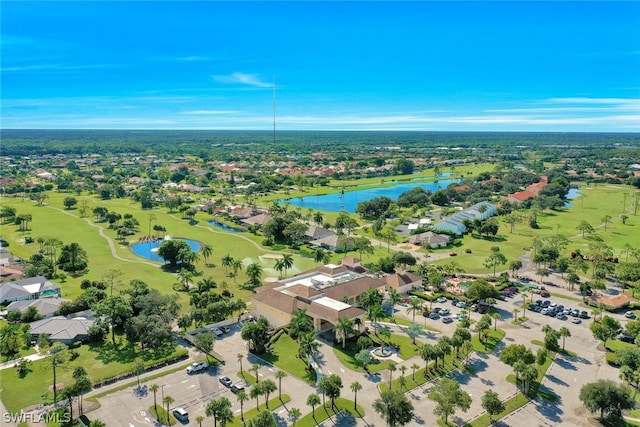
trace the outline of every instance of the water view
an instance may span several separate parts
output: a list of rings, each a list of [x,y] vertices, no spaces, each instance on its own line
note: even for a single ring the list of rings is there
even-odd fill
[[[392,187],[384,187],[370,188],[346,192],[343,194],[339,193],[317,196],[309,196],[301,198],[289,199],[290,205],[333,212],[339,212],[343,210],[351,213],[355,213],[356,205],[362,201],[367,201],[373,198],[385,196],[395,200],[402,193],[416,187],[421,187],[428,191],[434,192],[440,189],[446,188],[449,184],[460,181],[457,179],[448,179],[435,182],[398,184]]]
[[[156,262],[164,263],[164,259],[157,255],[159,246],[161,245],[164,240],[171,240],[170,236],[163,239],[153,240],[136,243],[131,246],[131,250],[137,255]],[[196,252],[201,249],[201,245],[198,241],[187,239],[174,239],[184,241],[188,244],[192,251]]]
[[[572,200],[581,196],[581,194],[579,188],[575,188],[571,187],[565,197],[568,200]],[[569,208],[575,206],[569,202],[565,202],[565,207]]]
[[[208,224],[216,228],[218,228],[228,232],[239,232],[243,231],[243,230],[231,227],[225,224],[218,222],[214,220],[210,220],[212,221],[208,221]]]

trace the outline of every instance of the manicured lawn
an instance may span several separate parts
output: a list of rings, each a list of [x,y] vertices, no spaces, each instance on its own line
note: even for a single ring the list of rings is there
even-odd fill
[[[124,273],[123,287],[132,279],[140,279],[163,292],[173,293],[172,286],[176,281],[175,275],[161,270],[161,265],[137,256],[130,250],[129,245],[137,242],[140,237],[148,234],[149,214],[156,215],[156,220],[152,223],[164,226],[169,236],[189,238],[211,246],[214,254],[207,260],[212,267],[206,266],[202,258],[197,264],[198,271],[202,271],[204,277],[211,277],[218,283],[226,282],[231,292],[242,298],[247,297],[251,292],[238,289],[238,285],[247,280],[242,270],[234,281],[227,276],[220,260],[227,254],[243,261],[244,266],[256,261],[262,265],[265,277],[278,275],[274,268],[275,260],[259,258],[262,254],[274,252],[269,248],[262,248],[260,244],[262,237],[256,237],[248,233],[225,233],[207,224],[208,214],[200,212],[196,217],[198,224],[192,225],[181,219],[178,212],[170,213],[164,208],[142,211],[140,204],[127,199],[100,200],[97,196],[86,195],[78,196],[78,206],[85,200],[90,212],[99,205],[121,214],[130,213],[140,222],[139,233],[128,237],[128,244],[117,243],[115,231],[107,229],[108,223],[95,223],[95,217],[81,218],[77,209],[65,210],[62,201],[68,194],[48,192],[47,206],[38,206],[32,201],[4,197],[0,198],[0,204],[14,207],[18,213],[30,213],[33,218],[28,231],[22,232],[14,225],[3,225],[3,237],[10,242],[10,249],[14,255],[27,259],[39,249],[38,243],[24,244],[24,236],[60,239],[65,244],[78,242],[87,253],[89,260],[89,267],[87,273],[77,278],[67,274],[67,281],[61,284],[63,297],[73,299],[81,293],[79,286],[83,279],[100,280],[108,270],[118,269]],[[298,256],[294,252],[294,267],[288,271],[287,276],[316,267],[312,259]],[[114,242],[119,259],[112,256],[106,239],[99,235],[97,226],[104,227],[104,234]],[[184,310],[188,305],[188,296],[183,293],[178,293]]]
[[[546,210],[538,217],[539,229],[531,229],[526,223],[516,223],[512,234],[509,225],[501,222],[497,237],[489,239],[466,235],[462,239],[462,245],[454,250],[459,255],[454,258],[446,258],[433,262],[437,264],[445,264],[453,262],[469,273],[492,273],[482,265],[489,254],[491,246],[499,246],[502,253],[511,261],[521,255],[524,247],[529,247],[534,237],[544,237],[558,232],[570,238],[568,249],[569,252],[575,248],[583,248],[595,239],[601,239],[614,248],[614,253],[619,253],[626,243],[633,246],[640,227],[640,222],[632,213],[632,208],[627,200],[627,220],[624,226],[619,218],[623,204],[623,194],[632,191],[631,187],[622,185],[599,185],[595,187],[582,186],[581,193],[586,196],[583,205],[579,199],[573,201],[574,206],[557,212]],[[576,227],[584,220],[597,229],[594,235],[583,238]],[[609,214],[613,219],[605,231],[599,220]],[[451,248],[434,249],[433,253],[451,253]],[[498,267],[498,271],[506,271],[508,266]],[[471,248],[471,254],[464,251]]]
[[[455,369],[458,369],[465,372],[471,373],[471,369],[466,367],[464,358],[456,358],[454,350],[452,354],[446,354],[444,361],[444,365],[441,358],[437,362],[439,366],[435,367],[435,361],[431,360],[426,371],[423,362],[421,368],[417,369],[414,376],[411,369],[407,370],[405,377],[405,383],[402,387],[400,378],[401,374],[398,370],[394,374],[394,378],[391,383],[392,389],[396,389],[405,392],[421,385],[427,382],[442,376]],[[388,390],[388,380],[382,382],[379,386],[381,391]]]
[[[344,366],[352,370],[359,372],[365,372],[358,364],[354,356],[361,350],[355,340],[348,340],[344,349],[341,343],[336,344],[333,348],[334,353]],[[390,340],[392,344],[399,347],[399,356],[405,360],[418,353],[420,341],[416,341],[416,345],[413,345],[412,341],[409,337],[395,334],[392,334]],[[386,369],[391,361],[381,360],[374,359],[375,363],[367,366],[369,372],[377,372]],[[381,340],[372,332],[368,336],[374,341],[374,345],[380,345]]]
[[[58,383],[70,383],[73,369],[77,366],[85,367],[93,383],[101,380],[131,371],[131,364],[136,357],[142,357],[148,366],[164,359],[187,353],[185,349],[177,345],[153,352],[149,350],[140,350],[124,342],[119,346],[114,348],[111,343],[87,345],[83,345],[73,349],[79,356],[56,370]],[[53,392],[48,390],[53,381],[53,370],[47,358],[30,363],[30,372],[21,378],[16,369],[7,369],[2,371],[2,390],[0,390],[0,397],[6,408],[12,413],[17,412],[24,407],[42,402],[51,402],[53,398]]]
[[[517,409],[523,406],[531,400],[521,393],[517,393],[516,395],[505,401],[503,403],[506,409],[495,417],[495,420],[499,420]],[[488,413],[484,413],[484,414],[470,422],[465,426],[476,427],[489,427],[492,423],[490,417]]]
[[[294,376],[311,383],[315,383],[315,373],[306,370],[306,362],[296,356],[297,354],[298,344],[288,335],[283,333],[271,348],[267,354],[261,356],[263,359]]]
[[[484,344],[480,342],[478,334],[476,333],[472,335],[472,341],[473,349],[478,352],[483,353],[491,353],[496,346],[502,339],[505,335],[505,331],[500,329],[496,331],[493,329],[489,329],[488,333]]]
[[[339,397],[335,401],[335,408],[331,408],[330,401],[327,401],[325,408],[321,405],[315,409],[315,419],[313,416],[313,411],[308,414],[297,421],[296,426],[299,427],[313,427],[319,424],[338,413],[342,411],[348,412],[356,418],[362,418],[365,414],[364,410],[359,404],[354,410],[354,401]]]
[[[614,352],[615,352],[621,349],[626,348],[634,347],[634,345],[630,343],[626,343],[622,341],[618,340],[607,340],[606,343],[606,348]]]
[[[168,423],[167,420],[167,411],[160,405],[157,406],[157,408],[152,405],[148,409],[151,414],[158,420],[159,420],[162,425],[175,425],[177,421],[171,413],[169,413],[168,417]]]
[[[259,411],[268,409],[264,402],[260,404],[256,410],[255,399],[248,399],[244,404],[244,420],[249,420],[255,417]],[[269,399],[269,410],[272,411],[284,405],[291,400],[290,396],[286,394],[281,395],[281,399],[277,396],[273,398]],[[227,425],[230,427],[242,427],[244,423],[240,414],[234,418],[232,422]]]

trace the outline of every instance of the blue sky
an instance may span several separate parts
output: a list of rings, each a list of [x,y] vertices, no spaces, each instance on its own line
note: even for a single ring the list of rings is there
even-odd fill
[[[394,2],[154,2],[51,2],[1,2],[1,128],[188,129],[273,129],[272,84],[275,75],[277,129],[285,130],[615,131],[640,132],[640,3],[636,2]]]

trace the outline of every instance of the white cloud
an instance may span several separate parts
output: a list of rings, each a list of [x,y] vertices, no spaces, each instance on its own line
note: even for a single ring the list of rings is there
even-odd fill
[[[274,85],[271,83],[261,81],[257,74],[249,74],[240,72],[236,72],[229,75],[217,75],[211,76],[214,80],[221,83],[238,84],[248,85],[250,86],[262,88],[270,88]]]

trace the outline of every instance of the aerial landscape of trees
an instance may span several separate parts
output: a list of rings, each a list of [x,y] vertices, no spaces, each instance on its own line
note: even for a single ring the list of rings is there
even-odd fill
[[[474,315],[470,308],[454,334],[425,343],[423,324],[441,294],[451,296],[452,279],[460,279],[465,290],[458,297],[467,302],[492,306],[528,267],[539,286],[550,280],[567,288],[594,317],[586,327],[605,350],[623,333],[637,340],[639,329],[635,320],[622,323],[593,299],[613,288],[634,299],[639,288],[640,263],[635,230],[640,181],[631,165],[640,156],[637,135],[585,135],[578,141],[569,136],[542,134],[382,133],[374,138],[357,132],[282,133],[274,144],[266,133],[188,132],[189,143],[178,147],[170,133],[156,131],[134,137],[119,131],[2,131],[6,165],[2,170],[0,221],[3,225],[2,248],[13,252],[27,277],[43,276],[61,286],[63,299],[56,314],[67,315],[90,309],[97,317],[85,340],[101,349],[103,361],[128,348],[148,364],[151,352],[168,359],[175,356],[175,336],[247,317],[247,300],[266,283],[281,281],[324,264],[340,264],[342,257],[358,257],[363,269],[378,277],[409,272],[421,283],[407,295],[369,290],[356,301],[366,314],[356,323],[347,318],[336,320],[334,348],[349,354],[351,366],[369,375],[381,368],[367,349],[373,345],[395,349],[404,345],[384,326],[404,321],[405,337],[424,362],[424,369],[385,364],[385,386],[371,408],[389,425],[409,425],[415,410],[405,391],[408,381],[438,374],[456,360],[460,369],[470,356],[472,340],[480,351],[490,351],[503,322],[526,322],[528,303],[533,303],[534,291],[525,289],[517,312]],[[264,316],[243,324],[239,333],[252,353],[273,358],[278,336],[290,338],[290,352],[308,376],[319,349],[313,321],[306,310],[298,310],[287,327],[275,329]],[[611,349],[608,359],[626,385],[599,384],[582,387],[580,398],[586,408],[601,418],[618,419],[631,407],[629,387],[638,387],[639,357],[634,349]],[[532,351],[528,345],[510,344],[499,350],[499,359],[511,368],[521,394],[535,396],[544,361],[556,354],[569,353],[575,340],[570,328],[544,328],[541,346],[548,353]],[[43,317],[35,308],[10,313],[0,330],[2,354],[20,357],[32,347],[28,324]],[[443,422],[470,407],[470,396],[442,377],[428,394]],[[358,202],[353,210],[326,211],[314,198],[333,193],[347,199],[350,191],[373,187],[384,191],[398,184],[416,185],[394,196],[380,195]],[[463,232],[435,228],[437,222],[484,200],[496,205],[495,216],[462,220]],[[345,385],[354,393],[350,407],[357,411],[361,387],[342,383],[340,374],[324,376],[319,386],[333,410],[342,406]],[[72,402],[90,389],[93,372],[90,364],[62,390],[55,389],[55,399]],[[195,335],[194,347],[213,364],[216,339],[210,331]],[[492,393],[475,398],[491,419],[506,411],[504,403]],[[152,263],[132,253],[131,246],[152,241],[163,263]],[[429,232],[449,238],[447,245],[409,244],[410,237]],[[210,401],[206,413],[224,424],[229,417],[226,401]],[[335,233],[335,243],[309,244],[311,226],[323,233]],[[378,138],[392,138],[401,150],[381,150]],[[540,186],[539,194],[517,202],[513,195]],[[420,187],[421,182],[442,183],[446,178],[453,181],[432,192]],[[34,377],[25,361],[20,369],[24,378]],[[262,397],[274,396],[276,388],[264,386]],[[308,405],[315,415],[320,402],[310,398]],[[61,354],[56,376],[61,372],[68,351]],[[196,240],[201,248],[194,251],[184,239]],[[247,218],[261,215],[265,222],[247,223]],[[566,199],[570,189],[581,192],[577,199]],[[132,361],[127,369],[140,372]]]

